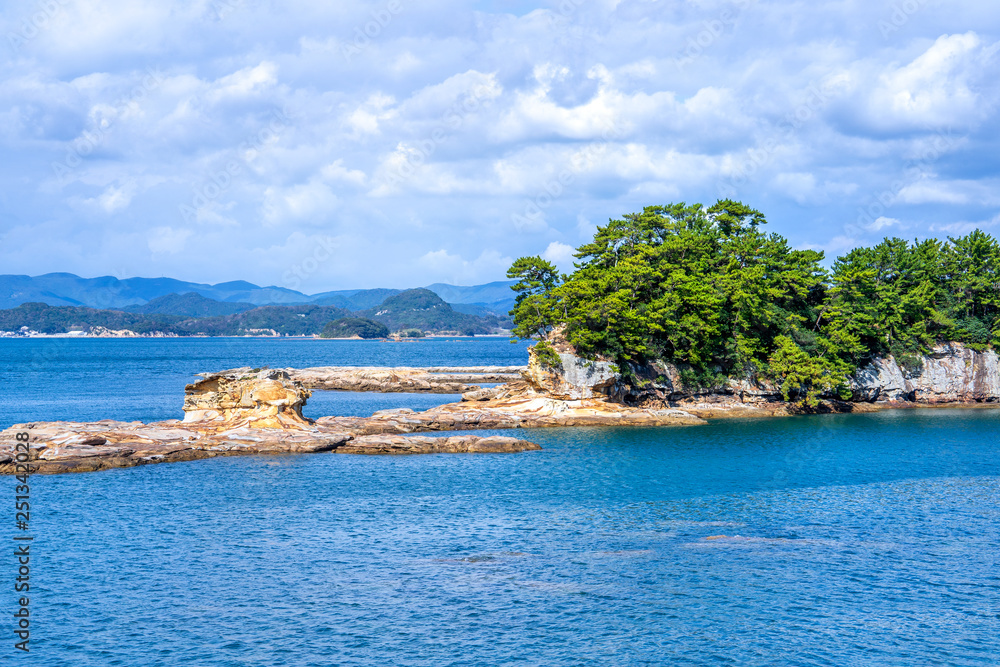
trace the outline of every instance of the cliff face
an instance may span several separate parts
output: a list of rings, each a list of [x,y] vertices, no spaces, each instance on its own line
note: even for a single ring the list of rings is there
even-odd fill
[[[540,363],[533,348],[529,348],[529,364],[527,369],[522,372],[523,377],[533,388],[558,400],[574,400],[587,399],[609,394],[612,388],[619,380],[618,372],[611,363],[600,361],[587,361],[571,353],[559,352],[561,363],[557,368]]]
[[[906,373],[892,357],[875,359],[872,363],[858,371],[853,381],[854,400],[869,402],[894,402],[909,401],[928,404],[961,402],[976,403],[1000,401],[1000,359],[993,350],[978,352],[958,343],[936,346],[930,354],[922,358],[922,368]]]
[[[611,363],[587,361],[560,349],[561,367],[542,366],[532,352],[524,378],[536,389],[567,400],[604,396],[615,402],[631,405],[669,404],[711,404],[767,407],[783,402],[779,388],[766,380],[730,380],[722,387],[693,389],[683,385],[678,368],[672,364],[659,361],[631,368],[636,380],[626,383]],[[922,368],[904,371],[893,357],[877,358],[857,372],[851,382],[854,403],[913,402],[927,404],[1000,402],[1000,358],[994,351],[976,352],[959,343],[951,343],[935,347],[932,353],[922,358]]]

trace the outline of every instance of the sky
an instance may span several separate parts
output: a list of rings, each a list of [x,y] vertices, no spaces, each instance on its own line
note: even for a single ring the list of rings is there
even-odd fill
[[[734,198],[760,210],[794,246],[825,251],[829,261],[851,248],[889,236],[946,238],[980,228],[995,235],[1000,221],[1000,14],[994,0],[731,0],[488,0],[335,0],[7,0],[0,11],[0,165],[0,273],[170,277],[201,282],[243,280],[313,293],[334,289],[480,283],[502,279],[513,258],[538,253],[570,271],[573,249],[589,239],[598,225],[649,205]]]

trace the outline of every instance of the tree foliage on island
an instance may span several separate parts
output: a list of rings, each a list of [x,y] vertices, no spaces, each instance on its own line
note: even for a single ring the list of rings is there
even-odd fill
[[[831,277],[830,300],[823,318],[824,328],[845,356],[857,364],[873,354],[918,355],[941,341],[960,341],[978,350],[1000,343],[1000,247],[993,237],[976,229],[965,237],[949,238],[947,243],[934,239],[911,243],[899,238],[886,239],[872,247],[852,250],[834,264]]]
[[[916,354],[943,340],[958,340],[980,349],[998,341],[1000,254],[996,240],[978,230],[963,238],[909,243],[890,238],[871,248],[859,248],[838,259],[829,273],[821,266],[822,252],[793,249],[781,235],[763,233],[764,214],[738,202],[724,199],[711,206],[677,204],[648,207],[598,228],[593,241],[578,248],[574,273],[560,277],[554,266],[538,257],[518,258],[507,275],[520,281],[512,287],[518,294],[514,311],[515,336],[545,338],[556,327],[562,327],[568,342],[583,356],[613,358],[626,373],[630,364],[661,358],[687,367],[690,385],[716,384],[719,376],[773,379],[786,395],[814,404],[821,393],[847,396],[847,379],[857,366],[876,354]]]
[[[538,256],[518,258],[507,272],[507,277],[519,281],[510,287],[517,293],[514,309],[510,312],[516,322],[511,334],[525,339],[538,336],[547,337],[556,320],[557,306],[553,292],[564,280],[554,265]]]

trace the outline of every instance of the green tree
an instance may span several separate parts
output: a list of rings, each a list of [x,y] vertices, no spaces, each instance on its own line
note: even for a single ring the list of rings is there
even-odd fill
[[[871,354],[916,352],[927,349],[940,339],[953,324],[943,307],[945,293],[942,244],[933,239],[911,245],[901,238],[886,239],[874,247],[854,249],[834,264],[831,280],[830,301],[825,311],[827,335],[838,343],[856,362]]]
[[[950,238],[950,245],[945,249],[943,262],[948,279],[947,290],[947,307],[955,325],[949,336],[979,348],[984,347],[986,343],[1000,344],[1000,283],[1000,244],[990,235],[977,229],[964,237]]]
[[[768,373],[779,383],[784,400],[789,401],[793,396],[801,398],[801,404],[816,408],[820,394],[833,393],[844,399],[849,398],[851,394],[846,377],[851,369],[849,365],[839,359],[810,356],[789,337],[781,335],[775,339],[776,348],[768,361]]]
[[[690,386],[717,386],[721,377],[769,377],[779,382],[787,395],[796,395],[812,405],[823,392],[844,395],[849,375],[873,356],[891,353],[915,373],[922,355],[940,341],[959,340],[979,349],[1000,343],[1000,243],[980,230],[944,243],[934,239],[909,242],[897,237],[852,250],[836,260],[830,273],[822,268],[823,253],[793,249],[781,235],[764,233],[765,215],[739,202],[724,199],[709,207],[681,203],[648,207],[599,227],[592,241],[578,248],[575,272],[560,278],[554,267],[535,256],[517,260],[508,275],[519,279],[514,331],[522,336],[546,335],[555,327],[563,328],[567,341],[583,356],[613,358],[626,375],[633,366],[656,358],[685,366]]]
[[[562,282],[562,278],[554,265],[538,256],[518,258],[507,272],[507,277],[519,281],[510,287],[517,293],[514,309],[510,313],[514,319],[515,325],[512,332],[515,336],[525,339],[536,336],[547,337],[553,325],[557,321],[555,288]]]

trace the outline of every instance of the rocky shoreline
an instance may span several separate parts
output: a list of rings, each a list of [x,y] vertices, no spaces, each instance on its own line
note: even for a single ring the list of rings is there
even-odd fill
[[[809,409],[784,400],[779,387],[763,378],[730,378],[724,385],[710,389],[686,387],[680,368],[667,362],[655,361],[630,367],[630,379],[626,380],[611,361],[580,359],[563,341],[550,341],[559,354],[559,365],[554,367],[538,363],[533,354],[524,378],[536,389],[555,398],[567,399],[600,397],[612,402],[639,407],[670,407],[704,415],[723,416],[730,412],[739,414],[786,415],[816,412],[869,412],[877,409],[946,405],[1000,404],[1000,356],[993,350],[978,351],[956,342],[938,345],[914,365],[906,366],[891,356],[872,360],[851,378],[851,399],[846,401],[825,395],[817,407]]]
[[[452,431],[579,426],[676,426],[704,424],[706,419],[778,416],[818,413],[863,413],[898,408],[1000,406],[1000,370],[997,355],[950,343],[924,359],[920,372],[904,371],[893,359],[875,360],[855,376],[853,401],[824,399],[814,409],[783,401],[775,388],[759,382],[734,381],[712,392],[688,393],[681,388],[678,369],[662,363],[634,369],[634,378],[627,384],[609,362],[582,360],[568,351],[560,351],[561,364],[555,368],[541,364],[532,353],[529,367],[504,367],[241,369],[202,374],[201,379],[185,388],[184,419],[153,423],[102,421],[88,423],[60,422],[16,425],[0,433],[0,474],[14,473],[15,433],[29,431],[32,445],[31,463],[36,473],[81,472],[230,455],[323,452],[347,454],[508,453],[541,449],[535,444],[518,438],[468,435],[425,435]],[[462,400],[420,412],[407,409],[384,410],[367,417],[323,417],[310,421],[301,414],[312,388],[352,391],[462,393]],[[500,387],[482,388],[472,382],[505,382]]]

